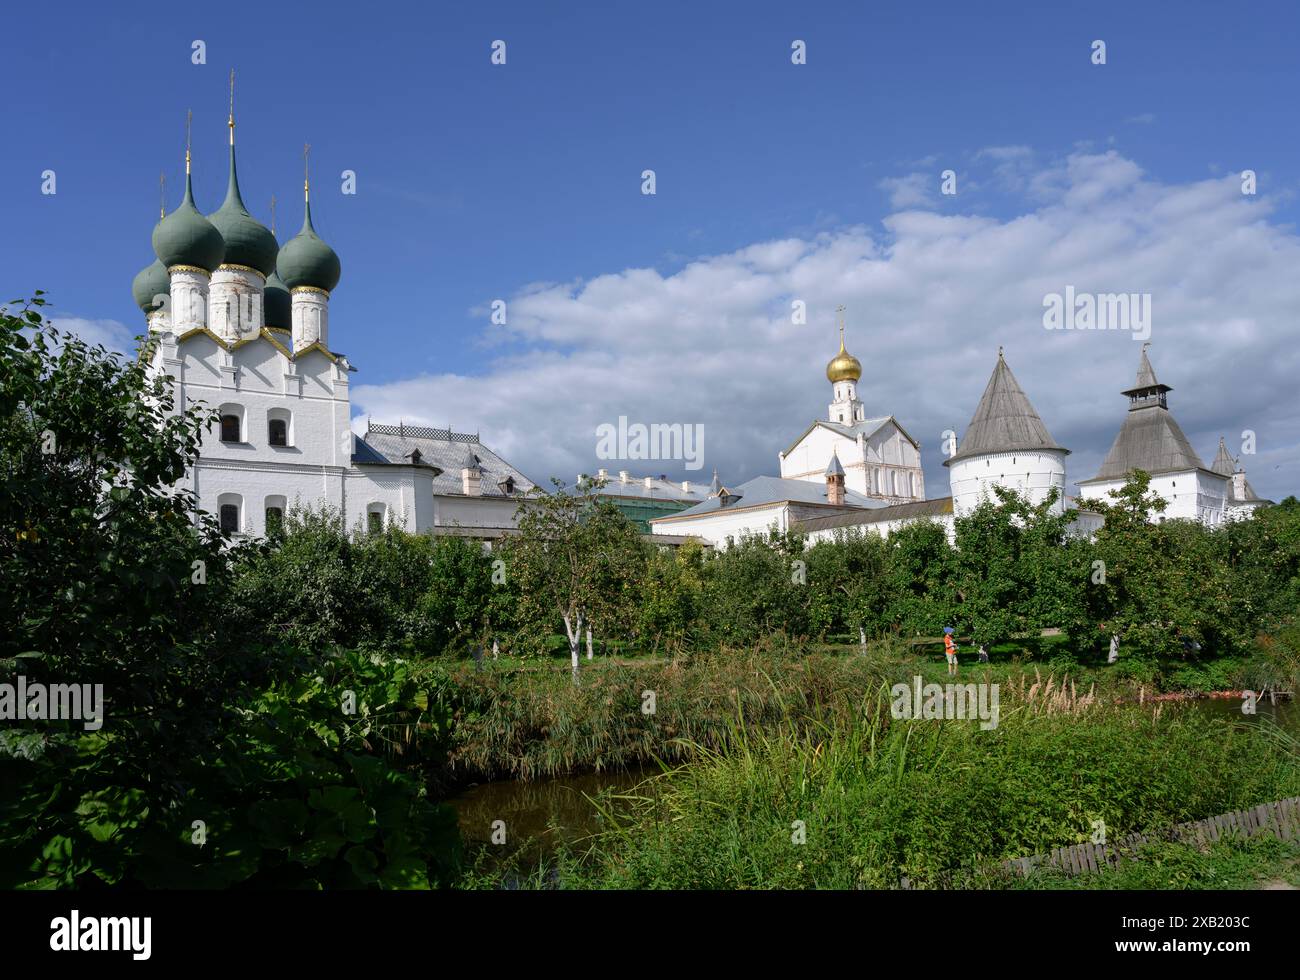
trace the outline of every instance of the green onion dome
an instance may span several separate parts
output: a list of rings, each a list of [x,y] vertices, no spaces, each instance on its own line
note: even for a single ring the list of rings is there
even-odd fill
[[[242,200],[238,185],[234,146],[232,141],[230,148],[230,158],[228,190],[223,206],[207,218],[224,240],[224,256],[221,264],[245,266],[256,270],[264,276],[268,276],[275,270],[278,246],[272,233],[249,214]]]
[[[329,292],[335,288],[341,277],[341,265],[337,255],[316,233],[312,225],[309,199],[305,203],[304,223],[300,232],[280,249],[276,264],[276,271],[286,287],[291,290],[301,287],[311,287]]]
[[[197,267],[211,273],[222,263],[226,247],[221,234],[194,206],[191,177],[187,171],[185,195],[181,205],[155,227],[152,237],[153,248],[160,262],[168,269],[180,265]]]
[[[264,319],[267,327],[278,327],[292,330],[292,302],[291,295],[277,272],[272,272],[265,285],[264,294]]]
[[[155,260],[152,264],[139,272],[134,279],[132,285],[133,298],[142,311],[149,315],[160,307],[154,303],[157,295],[170,295],[170,282],[167,269],[160,260]]]

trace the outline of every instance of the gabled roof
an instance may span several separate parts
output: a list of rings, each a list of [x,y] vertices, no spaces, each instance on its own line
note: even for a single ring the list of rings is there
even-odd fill
[[[1167,408],[1156,403],[1127,412],[1124,423],[1102,465],[1097,475],[1089,481],[1081,481],[1079,485],[1098,481],[1124,479],[1136,468],[1151,474],[1207,469]]]
[[[758,476],[732,490],[734,505],[726,504],[721,497],[714,497],[676,514],[654,521],[670,521],[710,514],[719,511],[787,503],[819,504],[828,506],[826,483],[765,476]],[[883,501],[867,497],[852,490],[846,490],[844,507],[878,509],[886,506]]]
[[[514,478],[515,496],[529,492],[535,486],[524,474],[483,445],[475,435],[417,426],[371,424],[366,434],[356,438],[353,461],[362,464],[410,465],[410,452],[419,449],[423,464],[437,469],[433,482],[433,494],[464,496],[461,472],[470,456],[477,457],[481,475],[481,495],[485,497],[507,497],[499,485],[508,477]]]
[[[781,455],[786,458],[814,429],[820,426],[855,441],[861,436],[869,438],[890,422],[895,425],[903,436],[919,450],[920,445],[903,427],[893,415],[859,421],[850,425],[824,420],[814,420],[792,443]]]
[[[263,327],[256,333],[252,333],[233,341],[226,340],[206,326],[198,326],[176,336],[178,345],[182,345],[187,341],[197,336],[204,336],[215,342],[218,346],[231,351],[241,348],[257,340],[264,340],[270,343],[290,360],[295,360],[313,351],[318,351],[331,361],[336,361],[341,355],[330,351],[318,342],[309,345],[298,351],[294,352],[275,334],[288,332],[278,328]]]
[[[1012,373],[999,350],[998,361],[956,453],[944,462],[945,466],[964,458],[981,454],[1014,451],[1048,450],[1068,452],[1054,440]]]

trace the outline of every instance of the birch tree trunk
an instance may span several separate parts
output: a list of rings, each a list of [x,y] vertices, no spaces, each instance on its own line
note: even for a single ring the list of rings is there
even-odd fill
[[[586,658],[591,661],[593,657],[592,632],[590,626],[588,626],[586,630]]]
[[[579,644],[582,627],[582,614],[578,613],[572,618],[567,612],[563,617],[571,655],[572,675],[573,682],[575,686],[579,684]]]

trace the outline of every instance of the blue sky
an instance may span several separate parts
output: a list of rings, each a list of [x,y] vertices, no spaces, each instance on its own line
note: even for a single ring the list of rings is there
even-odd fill
[[[44,287],[61,315],[117,337],[140,328],[129,282],[150,261],[160,170],[168,177],[168,211],[180,198],[186,109],[193,109],[196,198],[210,212],[224,196],[227,75],[235,67],[240,181],[248,207],[267,224],[274,192],[282,243],[301,223],[301,143],[311,142],[315,227],[340,253],[344,276],[331,301],[331,344],[355,363],[357,410],[478,429],[538,481],[596,466],[594,425],[619,417],[707,425],[706,455],[732,482],[775,469],[775,457],[829,401],[821,368],[834,350],[834,305],[849,305],[850,348],[864,361],[868,413],[897,415],[924,444],[930,495],[942,493],[938,430],[965,427],[1000,345],[1054,435],[1075,450],[1069,477],[1090,477],[1119,425],[1138,345],[1121,336],[1055,338],[1042,330],[1036,301],[1003,297],[1018,253],[997,248],[1032,220],[1059,228],[1057,266],[1033,270],[1047,283],[1093,274],[1092,289],[1151,291],[1158,311],[1151,358],[1175,391],[1170,405],[1207,463],[1220,434],[1259,433],[1259,460],[1244,460],[1258,491],[1276,496],[1300,488],[1293,373],[1300,294],[1294,259],[1300,150],[1295,105],[1300,17],[1294,4],[1137,3],[601,4],[500,2],[489,5],[225,5],[187,10],[172,4],[15,10],[6,90],[10,141],[0,169],[7,223],[3,299]],[[1201,296],[1194,285],[1225,265],[1197,268],[1215,250],[1260,258]],[[944,259],[948,247],[987,253],[997,291],[981,302],[979,261]],[[1220,192],[1244,168],[1259,173],[1258,196],[1231,202]],[[782,309],[804,289],[810,325],[781,333]],[[501,297],[522,314],[505,329],[488,327],[487,305]],[[932,215],[949,222],[939,234],[898,215]],[[939,171],[957,171],[959,194],[938,195]],[[1150,225],[1128,226],[1124,207],[1149,209]],[[933,310],[935,291],[953,289],[963,302]],[[791,40],[807,41],[808,64],[791,65]],[[340,194],[341,170],[357,172],[357,195]],[[507,65],[491,66],[489,45],[506,40]],[[656,170],[657,195],[639,193],[643,169]],[[57,171],[58,194],[39,193],[43,170]],[[207,65],[191,65],[192,40],[206,41]],[[1107,64],[1090,63],[1092,40],[1107,42]],[[749,250],[783,241],[803,244],[757,257]],[[1219,218],[1190,222],[1180,201]],[[678,463],[631,466],[633,470],[682,472]],[[1270,288],[1241,288],[1248,272]]]

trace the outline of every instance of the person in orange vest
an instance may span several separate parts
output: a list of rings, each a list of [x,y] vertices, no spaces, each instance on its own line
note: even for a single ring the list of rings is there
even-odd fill
[[[944,644],[948,667],[948,675],[954,676],[958,673],[957,648],[953,638],[954,631],[952,627],[944,627]]]

